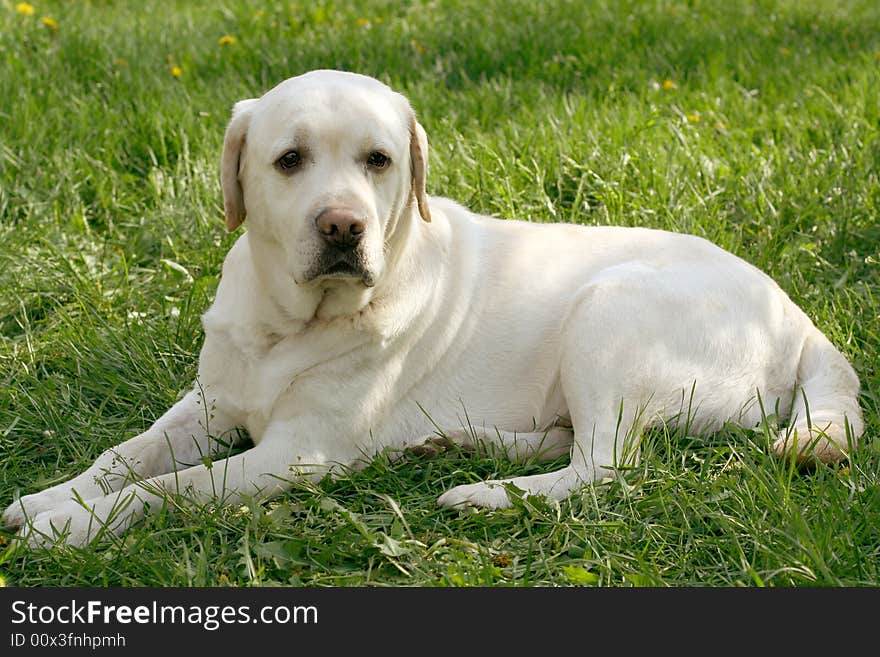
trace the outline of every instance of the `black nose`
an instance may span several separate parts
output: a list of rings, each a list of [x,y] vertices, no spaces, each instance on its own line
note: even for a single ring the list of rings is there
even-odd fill
[[[331,207],[322,211],[316,219],[316,226],[319,233],[327,244],[336,248],[349,249],[354,248],[363,236],[365,229],[365,220],[351,209],[343,207]]]

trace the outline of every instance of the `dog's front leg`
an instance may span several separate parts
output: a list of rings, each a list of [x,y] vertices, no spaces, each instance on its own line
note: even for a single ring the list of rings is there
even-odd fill
[[[110,492],[119,490],[136,479],[153,477],[198,463],[202,458],[220,452],[238,439],[238,433],[232,430],[236,423],[229,414],[214,408],[209,394],[200,388],[190,392],[168,411],[145,432],[102,453],[86,471],[70,480],[40,492],[22,497],[9,506],[3,514],[3,524],[8,527],[19,527],[43,513],[77,498],[88,500],[102,498]]]
[[[112,494],[84,502],[70,501],[38,515],[18,533],[32,546],[50,545],[60,538],[69,545],[85,545],[102,533],[118,534],[142,517],[146,506],[156,509],[164,504],[168,495],[176,495],[179,503],[201,504],[215,499],[229,504],[239,504],[246,498],[261,500],[276,496],[290,489],[295,482],[307,479],[318,480],[328,472],[332,464],[324,454],[305,450],[293,437],[299,433],[288,423],[271,423],[255,447],[229,458],[202,464],[133,483]]]

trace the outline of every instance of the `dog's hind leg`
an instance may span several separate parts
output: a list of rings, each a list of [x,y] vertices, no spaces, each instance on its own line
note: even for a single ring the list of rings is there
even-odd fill
[[[438,498],[438,505],[451,507],[472,506],[503,508],[512,506],[506,489],[512,485],[527,495],[543,495],[556,499],[563,499],[579,486],[616,474],[619,467],[635,460],[638,455],[638,439],[654,408],[642,399],[643,391],[656,389],[655,382],[646,379],[644,373],[655,371],[655,363],[637,359],[635,345],[658,336],[651,335],[651,322],[640,323],[640,317],[644,317],[645,305],[638,285],[625,280],[615,280],[585,287],[565,323],[560,378],[574,432],[569,465],[554,472],[457,486]],[[620,325],[620,314],[628,321]]]
[[[212,409],[209,399],[206,410],[203,392],[199,388],[189,393],[161,417],[145,432],[103,452],[87,470],[70,480],[40,492],[22,497],[8,507],[2,515],[3,525],[10,527],[18,527],[39,514],[76,498],[87,500],[105,496],[140,478],[148,478],[186,468],[228,448],[240,439],[232,418],[218,409]]]
[[[852,367],[828,339],[817,330],[813,330],[805,340],[798,368],[798,393],[794,399],[790,427],[782,431],[774,445],[774,449],[779,456],[791,455],[798,461],[815,461],[833,463],[843,459],[863,432],[864,424],[858,399],[859,393],[859,380]]]
[[[604,432],[596,431],[588,434],[589,439],[585,440],[576,433],[572,444],[570,431],[567,445],[571,455],[571,462],[568,466],[552,472],[500,480],[492,480],[454,487],[439,497],[437,501],[438,505],[449,507],[474,506],[492,508],[507,508],[512,505],[508,495],[508,487],[512,486],[522,491],[524,495],[542,495],[555,499],[563,499],[580,486],[607,476],[613,476],[618,466],[637,452],[633,438],[639,436],[640,422],[634,422],[634,413],[623,413],[615,418],[613,414],[607,415],[603,424]],[[566,452],[557,450],[557,456]]]
[[[569,451],[571,464],[556,471],[501,480],[493,480],[457,486],[438,497],[437,504],[448,507],[474,506],[492,508],[508,508],[512,505],[508,495],[508,487],[513,486],[525,495],[543,495],[560,501],[580,486],[608,477],[615,476],[619,469],[633,463],[638,457],[639,438],[648,418],[649,405],[633,403],[637,391],[633,391],[625,400],[603,386],[585,367],[563,368],[563,382],[574,428],[573,438],[570,430],[558,426],[557,430],[566,432],[568,440],[555,445],[557,457]]]

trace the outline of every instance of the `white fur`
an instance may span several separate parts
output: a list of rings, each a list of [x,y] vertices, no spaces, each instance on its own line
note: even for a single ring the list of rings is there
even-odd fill
[[[70,544],[85,544],[103,527],[116,533],[141,516],[144,504],[163,505],[169,492],[183,492],[192,500],[264,498],[287,491],[293,482],[361,465],[376,451],[420,445],[440,428],[450,441],[495,443],[513,458],[570,454],[570,464],[559,471],[511,480],[524,492],[562,498],[578,486],[615,473],[616,466],[637,456],[639,432],[658,421],[688,422],[697,430],[713,431],[727,421],[755,427],[763,407],[794,416],[775,448],[802,459],[837,460],[862,431],[857,378],[849,364],[770,278],[740,259],[697,237],[647,229],[526,223],[478,216],[449,200],[423,195],[427,142],[406,99],[371,78],[333,71],[318,71],[285,81],[262,97],[238,103],[228,130],[223,159],[223,183],[228,226],[233,230],[247,215],[248,229],[228,253],[216,299],[203,318],[205,334],[196,387],[144,433],[104,453],[91,468],[73,480],[14,502],[3,516],[35,545],[51,540],[56,528]],[[321,208],[342,203],[366,216],[363,278],[311,275],[322,244],[313,220]],[[505,482],[483,482],[455,487],[438,498],[441,505],[509,506]],[[255,447],[206,467],[203,456],[223,453],[238,427],[248,430]],[[306,164],[291,176],[273,166],[280,154],[294,146],[307,152]],[[379,148],[392,157],[391,167],[378,173],[364,166],[364,153]],[[808,397],[812,419],[809,425],[802,396]]]

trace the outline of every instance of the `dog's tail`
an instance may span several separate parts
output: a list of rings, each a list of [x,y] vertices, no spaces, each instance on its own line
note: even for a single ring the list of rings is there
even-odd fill
[[[777,455],[793,454],[798,461],[815,460],[826,463],[833,463],[845,458],[863,431],[864,425],[858,399],[860,385],[857,375],[847,360],[818,329],[814,328],[804,343],[797,372],[797,385],[788,429],[781,431],[774,447]]]

